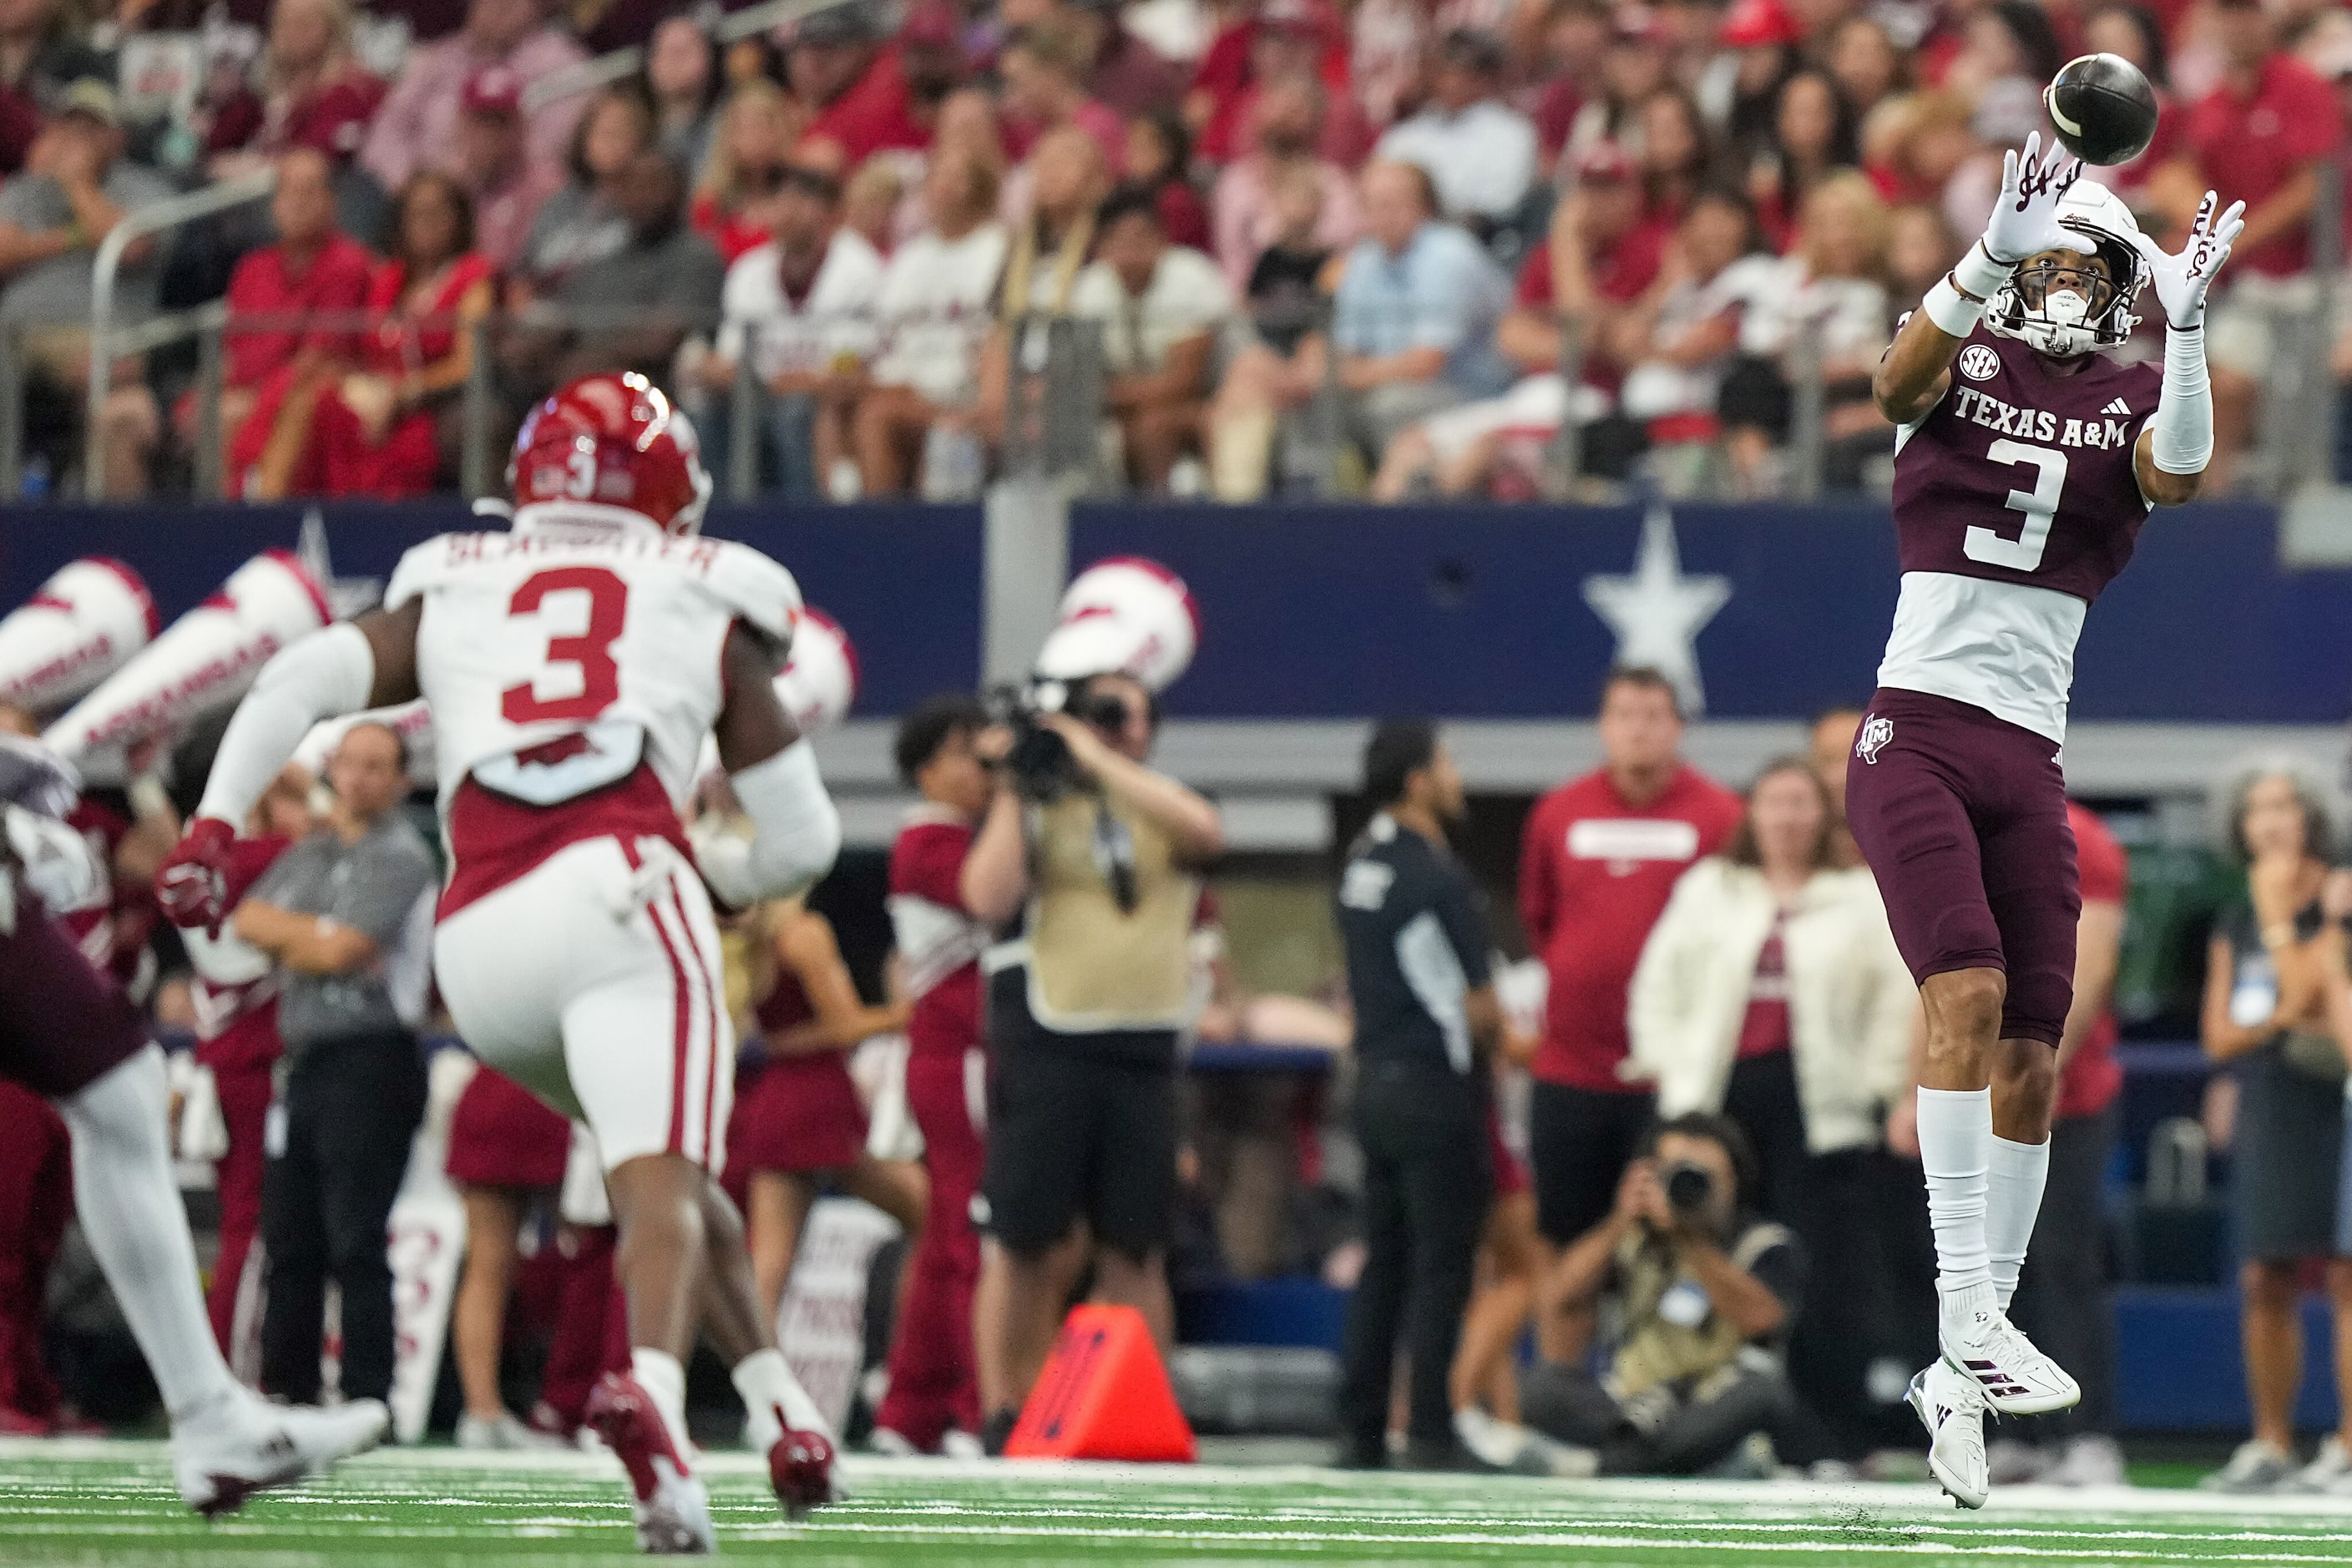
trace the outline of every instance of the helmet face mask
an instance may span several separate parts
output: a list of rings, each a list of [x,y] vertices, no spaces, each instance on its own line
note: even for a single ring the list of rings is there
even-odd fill
[[[2126,342],[2138,321],[2131,308],[2147,279],[2146,266],[2131,239],[2137,228],[2126,207],[2108,191],[2090,180],[2078,180],[2060,206],[2060,224],[2084,240],[2078,249],[2046,251],[2026,258],[1987,304],[1983,322],[1995,334],[2019,339],[2048,357],[2063,359]]]

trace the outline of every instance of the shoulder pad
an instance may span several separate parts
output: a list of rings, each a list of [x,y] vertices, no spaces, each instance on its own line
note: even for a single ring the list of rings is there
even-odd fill
[[[779,668],[788,655],[803,600],[795,578],[789,571],[752,547],[727,541],[703,541],[715,551],[703,577],[707,590],[772,647]]]

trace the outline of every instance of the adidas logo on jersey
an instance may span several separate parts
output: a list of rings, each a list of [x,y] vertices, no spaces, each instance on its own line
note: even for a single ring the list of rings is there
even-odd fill
[[[2104,416],[2128,416],[2132,412],[2125,399],[2118,397],[2110,401],[2101,411]]]

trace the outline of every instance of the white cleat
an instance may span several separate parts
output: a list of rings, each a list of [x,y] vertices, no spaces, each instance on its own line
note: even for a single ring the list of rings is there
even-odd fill
[[[1928,1461],[1931,1473],[1959,1507],[1972,1510],[1984,1507],[1990,1489],[1983,1423],[1987,1399],[1977,1382],[1938,1360],[1916,1374],[1909,1386],[1908,1402],[1918,1415],[1930,1437]]]
[[[717,1551],[707,1491],[674,1443],[652,1399],[631,1376],[608,1373],[590,1397],[583,1416],[622,1464],[631,1485],[639,1550],[647,1554],[708,1554]]]
[[[1983,1285],[1945,1300],[1939,1315],[1940,1346],[1945,1362],[1979,1384],[1991,1409],[2007,1416],[2042,1414],[2071,1407],[2079,1402],[2082,1394],[2077,1382],[2012,1324],[1995,1302],[1990,1285]]]
[[[381,1402],[370,1399],[326,1408],[275,1406],[240,1389],[174,1428],[172,1438],[173,1466],[181,1494],[189,1507],[209,1518],[237,1511],[255,1492],[299,1482],[379,1443],[390,1423],[389,1412]]]

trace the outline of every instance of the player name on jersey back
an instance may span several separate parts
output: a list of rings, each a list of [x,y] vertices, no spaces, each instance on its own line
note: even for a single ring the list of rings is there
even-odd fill
[[[520,527],[513,532],[441,535],[405,553],[385,595],[389,609],[420,597],[425,606],[417,636],[418,683],[433,711],[440,789],[445,803],[468,773],[514,797],[545,805],[609,783],[644,760],[676,801],[689,790],[702,743],[724,702],[720,656],[730,628],[740,620],[781,650],[788,646],[802,600],[791,573],[756,551],[733,542],[667,536],[647,526],[642,530]]]

